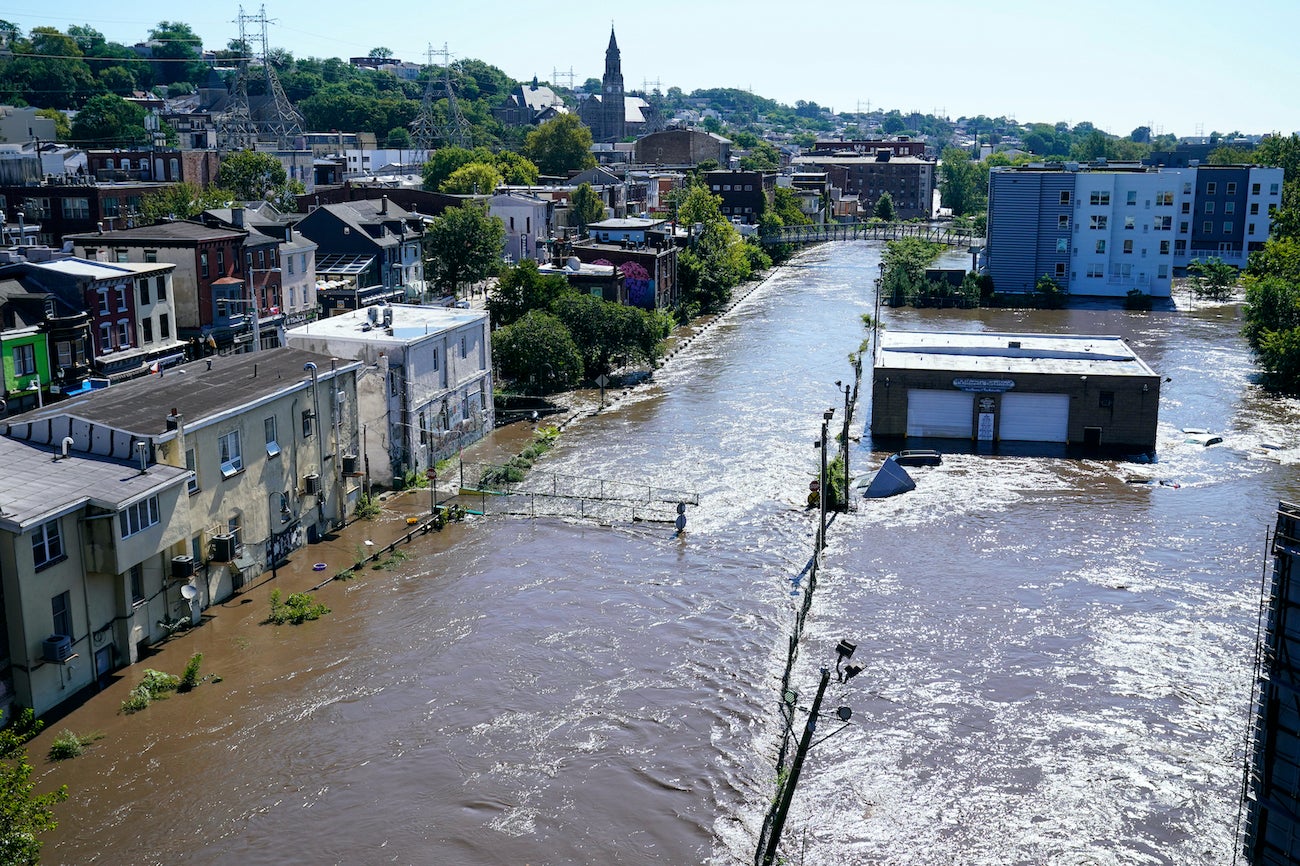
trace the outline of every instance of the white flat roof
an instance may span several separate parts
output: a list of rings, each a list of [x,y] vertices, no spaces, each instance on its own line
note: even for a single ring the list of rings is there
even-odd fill
[[[412,343],[428,336],[484,320],[488,316],[485,310],[432,306],[393,304],[367,307],[319,320],[288,330],[287,336],[302,335],[321,336],[377,343]],[[392,310],[392,335],[388,334],[383,322],[383,310]],[[378,311],[377,322],[372,323],[368,314],[371,309]]]
[[[881,330],[878,335],[879,345],[876,355],[876,368],[951,371],[994,374],[1058,374],[1156,377],[1156,373],[1119,337],[1099,335],[1061,335],[983,332],[926,332]]]

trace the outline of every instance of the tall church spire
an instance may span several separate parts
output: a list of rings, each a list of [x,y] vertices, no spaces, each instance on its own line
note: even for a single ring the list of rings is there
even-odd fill
[[[621,71],[621,53],[617,44],[613,26],[611,23],[611,34],[606,53],[606,62],[603,83],[605,93],[610,93],[610,84],[617,84],[618,90],[622,92],[623,82]]]

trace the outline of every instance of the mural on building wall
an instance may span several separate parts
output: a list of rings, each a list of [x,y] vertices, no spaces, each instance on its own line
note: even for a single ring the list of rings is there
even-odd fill
[[[645,268],[635,262],[625,262],[620,269],[623,277],[629,303],[634,306],[653,310],[655,306],[655,291],[654,282]]]
[[[305,542],[305,536],[302,524],[296,519],[293,523],[279,533],[274,534],[266,546],[265,566],[268,570],[275,564],[284,561],[295,550],[303,546]]]

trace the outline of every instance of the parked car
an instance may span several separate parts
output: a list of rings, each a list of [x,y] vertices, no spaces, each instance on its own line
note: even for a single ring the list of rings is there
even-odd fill
[[[936,466],[942,464],[942,456],[939,452],[928,449],[903,450],[895,455],[895,461],[899,464],[905,466]]]

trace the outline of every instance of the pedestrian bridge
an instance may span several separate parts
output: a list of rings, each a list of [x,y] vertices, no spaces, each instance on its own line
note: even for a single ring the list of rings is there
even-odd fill
[[[853,222],[786,226],[760,233],[760,241],[763,245],[816,243],[830,241],[874,240],[885,241],[914,238],[956,247],[973,248],[984,247],[985,238],[975,236],[971,230],[920,223],[877,223]]]

